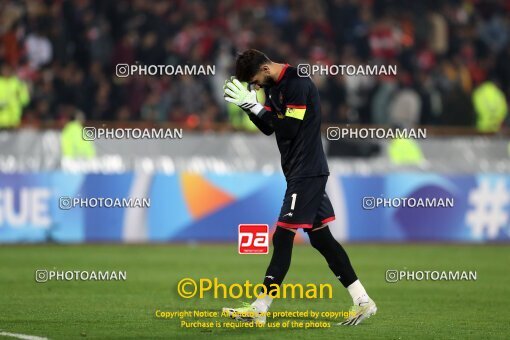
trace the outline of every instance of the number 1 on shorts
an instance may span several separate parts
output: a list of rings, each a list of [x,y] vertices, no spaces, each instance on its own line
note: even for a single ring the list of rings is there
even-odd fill
[[[294,193],[291,195],[292,199],[291,206],[291,210],[294,210],[295,206],[296,199],[297,197],[297,193]]]

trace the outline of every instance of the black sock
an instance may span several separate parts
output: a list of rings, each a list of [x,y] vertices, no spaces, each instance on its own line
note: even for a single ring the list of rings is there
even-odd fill
[[[324,256],[330,268],[343,285],[345,288],[357,280],[357,277],[347,254],[343,248],[334,238],[330,231],[328,226],[316,231],[312,231],[308,232],[311,244],[315,248]]]
[[[294,238],[295,232],[285,229],[281,227],[277,227],[272,239],[273,243],[273,252],[271,260],[266,272],[263,283],[266,288],[266,292],[269,293],[276,288],[271,288],[270,285],[273,284],[281,285],[290,266]]]

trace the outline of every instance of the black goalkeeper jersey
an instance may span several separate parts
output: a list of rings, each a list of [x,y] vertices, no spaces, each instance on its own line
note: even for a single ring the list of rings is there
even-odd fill
[[[321,115],[320,100],[317,88],[310,78],[298,76],[296,68],[286,65],[282,71],[275,85],[269,89],[265,88],[266,102],[264,106],[265,111],[258,116],[249,115],[253,122],[267,135],[274,131],[281,156],[281,163],[284,174],[287,180],[297,178],[329,175],[329,171],[321,140]]]

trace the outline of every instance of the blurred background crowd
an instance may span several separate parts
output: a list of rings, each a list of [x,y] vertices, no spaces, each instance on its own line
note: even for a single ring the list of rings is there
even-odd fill
[[[497,131],[505,120],[510,89],[509,0],[436,0],[418,1],[396,0],[326,0],[322,1],[286,0],[134,0],[130,1],[78,0],[35,1],[3,0],[0,5],[0,127],[15,127],[21,124],[40,125],[46,122],[65,120],[78,110],[89,120],[174,122],[206,128],[217,122],[234,123],[237,111],[226,106],[222,98],[223,81],[232,74],[236,53],[247,48],[259,48],[276,62],[323,64],[381,64],[398,66],[398,76],[320,76],[314,77],[322,98],[323,122],[395,125],[434,125],[467,126],[486,131]],[[114,74],[117,63],[182,65],[187,64],[215,65],[216,76],[138,76],[119,78]]]

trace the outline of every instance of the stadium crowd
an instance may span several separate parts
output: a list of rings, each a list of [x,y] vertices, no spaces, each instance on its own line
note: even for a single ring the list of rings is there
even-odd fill
[[[189,125],[205,127],[214,122],[228,122],[231,116],[222,98],[223,81],[232,73],[236,53],[250,47],[260,49],[276,62],[323,64],[385,64],[398,66],[398,76],[315,76],[321,95],[324,122],[376,124],[477,126],[477,115],[495,115],[505,118],[510,90],[509,0],[439,0],[417,1],[395,0],[327,0],[323,1],[285,0],[140,0],[124,1],[80,0],[35,1],[5,0],[0,3],[0,60],[2,67],[0,80],[14,75],[28,84],[31,99],[18,105],[25,105],[21,122],[29,124],[66,119],[78,109],[90,120],[132,121],[137,120],[183,122]],[[215,65],[215,76],[136,76],[121,78],[115,75],[115,65],[120,63],[153,65],[181,65],[188,64]]]

